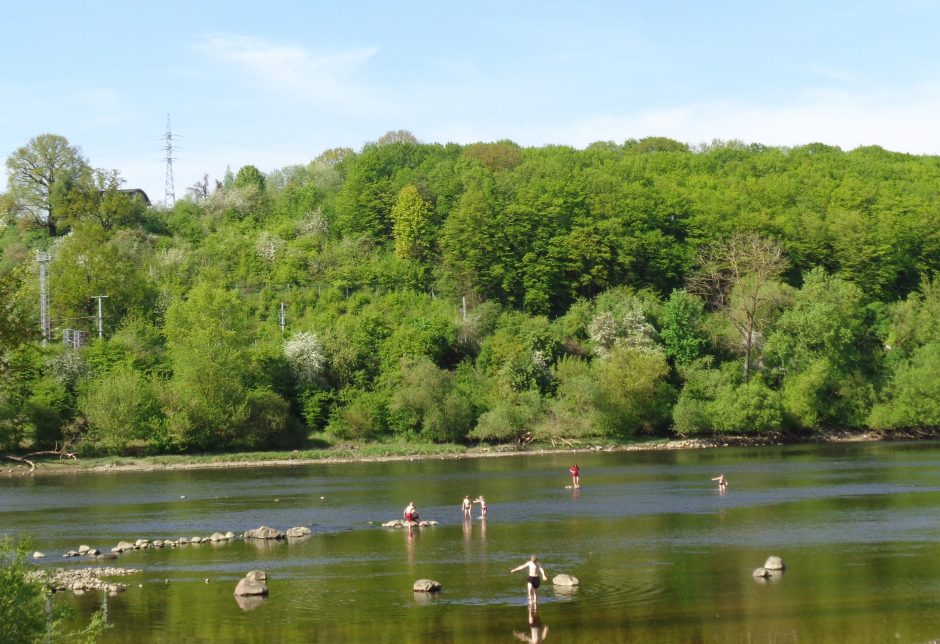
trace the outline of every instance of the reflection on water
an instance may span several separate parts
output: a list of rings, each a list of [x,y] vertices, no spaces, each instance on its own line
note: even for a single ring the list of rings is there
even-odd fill
[[[540,589],[538,637],[545,638],[549,621],[553,642],[595,637],[613,641],[777,642],[781,641],[928,642],[940,632],[940,443],[901,443],[729,449],[689,452],[579,453],[579,466],[591,475],[587,487],[570,490],[569,455],[303,466],[275,468],[0,478],[0,534],[32,534],[34,547],[50,555],[36,566],[87,566],[87,562],[57,556],[84,543],[107,552],[120,540],[202,536],[230,530],[238,534],[261,525],[313,528],[312,537],[273,542],[255,540],[124,552],[115,565],[143,569],[126,592],[109,600],[107,642],[218,641],[385,641],[392,631],[411,641],[490,642],[517,632],[535,642],[532,627],[520,630],[525,591],[506,571],[536,551],[550,574],[565,572],[581,579],[580,588],[545,585]],[[236,583],[252,568],[267,572],[270,597],[248,612],[231,596]],[[411,500],[438,526],[398,530],[377,527]],[[488,519],[465,519],[454,503],[454,490],[480,492],[490,509]],[[99,593],[58,594],[55,600],[73,603],[85,618],[102,605]],[[772,554],[787,561],[786,576],[759,580],[751,574]],[[441,581],[443,592],[418,598],[411,588],[419,577]],[[734,486],[723,494],[711,479],[721,471]]]
[[[549,630],[542,620],[536,607],[531,605],[528,608],[528,632],[513,631],[513,636],[523,642],[536,643],[544,642],[547,637]]]

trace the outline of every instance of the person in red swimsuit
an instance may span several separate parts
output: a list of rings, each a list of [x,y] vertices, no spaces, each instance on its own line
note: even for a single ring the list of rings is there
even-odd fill
[[[580,488],[580,480],[579,476],[580,472],[579,467],[576,463],[568,469],[572,476],[572,484],[574,488]]]

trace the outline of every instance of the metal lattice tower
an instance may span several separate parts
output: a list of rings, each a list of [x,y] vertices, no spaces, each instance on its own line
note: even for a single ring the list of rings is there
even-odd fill
[[[167,118],[164,149],[165,153],[166,170],[165,189],[165,201],[168,206],[175,205],[175,191],[173,173],[173,135],[171,130],[170,115],[167,113]]]
[[[36,251],[36,260],[39,265],[40,295],[40,328],[42,336],[42,345],[45,346],[47,340],[51,338],[51,322],[49,314],[49,309],[50,303],[49,298],[48,277],[47,266],[51,259],[50,253],[41,251]]]

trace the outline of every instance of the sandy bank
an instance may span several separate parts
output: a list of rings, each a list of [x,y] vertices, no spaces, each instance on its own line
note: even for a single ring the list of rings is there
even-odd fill
[[[524,447],[509,445],[470,448],[450,453],[428,454],[362,455],[348,454],[356,448],[338,450],[338,456],[305,457],[300,451],[272,458],[263,457],[240,459],[227,455],[191,457],[199,460],[176,462],[156,462],[161,457],[125,457],[109,459],[108,463],[94,464],[80,460],[53,460],[37,461],[35,470],[31,475],[79,474],[84,472],[114,473],[209,469],[284,467],[303,465],[431,460],[455,460],[473,458],[497,458],[530,455],[569,454],[585,453],[707,449],[734,447],[756,447],[777,445],[910,440],[930,440],[940,438],[940,431],[935,430],[880,431],[830,431],[803,435],[782,434],[762,435],[730,435],[696,438],[655,439],[646,441],[613,445],[593,445],[586,441],[567,447],[533,444]],[[1,475],[20,475],[28,473],[28,467],[21,465],[11,465],[0,470]]]

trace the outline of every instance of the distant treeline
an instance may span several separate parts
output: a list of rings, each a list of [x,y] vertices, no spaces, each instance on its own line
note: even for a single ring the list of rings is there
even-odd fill
[[[121,190],[120,173],[94,170],[75,147],[56,135],[39,135],[7,159],[8,189],[0,198],[0,450],[70,446],[91,452],[257,449],[302,445],[314,431],[342,440],[393,436],[428,441],[509,441],[529,431],[537,438],[733,433],[858,428],[934,428],[940,421],[940,157],[896,154],[874,146],[847,151],[819,144],[787,149],[722,141],[695,149],[665,138],[596,143],[582,150],[559,146],[524,148],[509,141],[464,145],[423,144],[401,130],[357,150],[329,149],[307,164],[265,174],[248,165],[214,183],[205,177],[172,207],[147,207],[133,192]],[[42,343],[37,250],[48,252],[50,341]],[[82,330],[89,341],[77,349],[60,342],[63,328]],[[101,294],[103,338],[97,338],[97,306]]]

